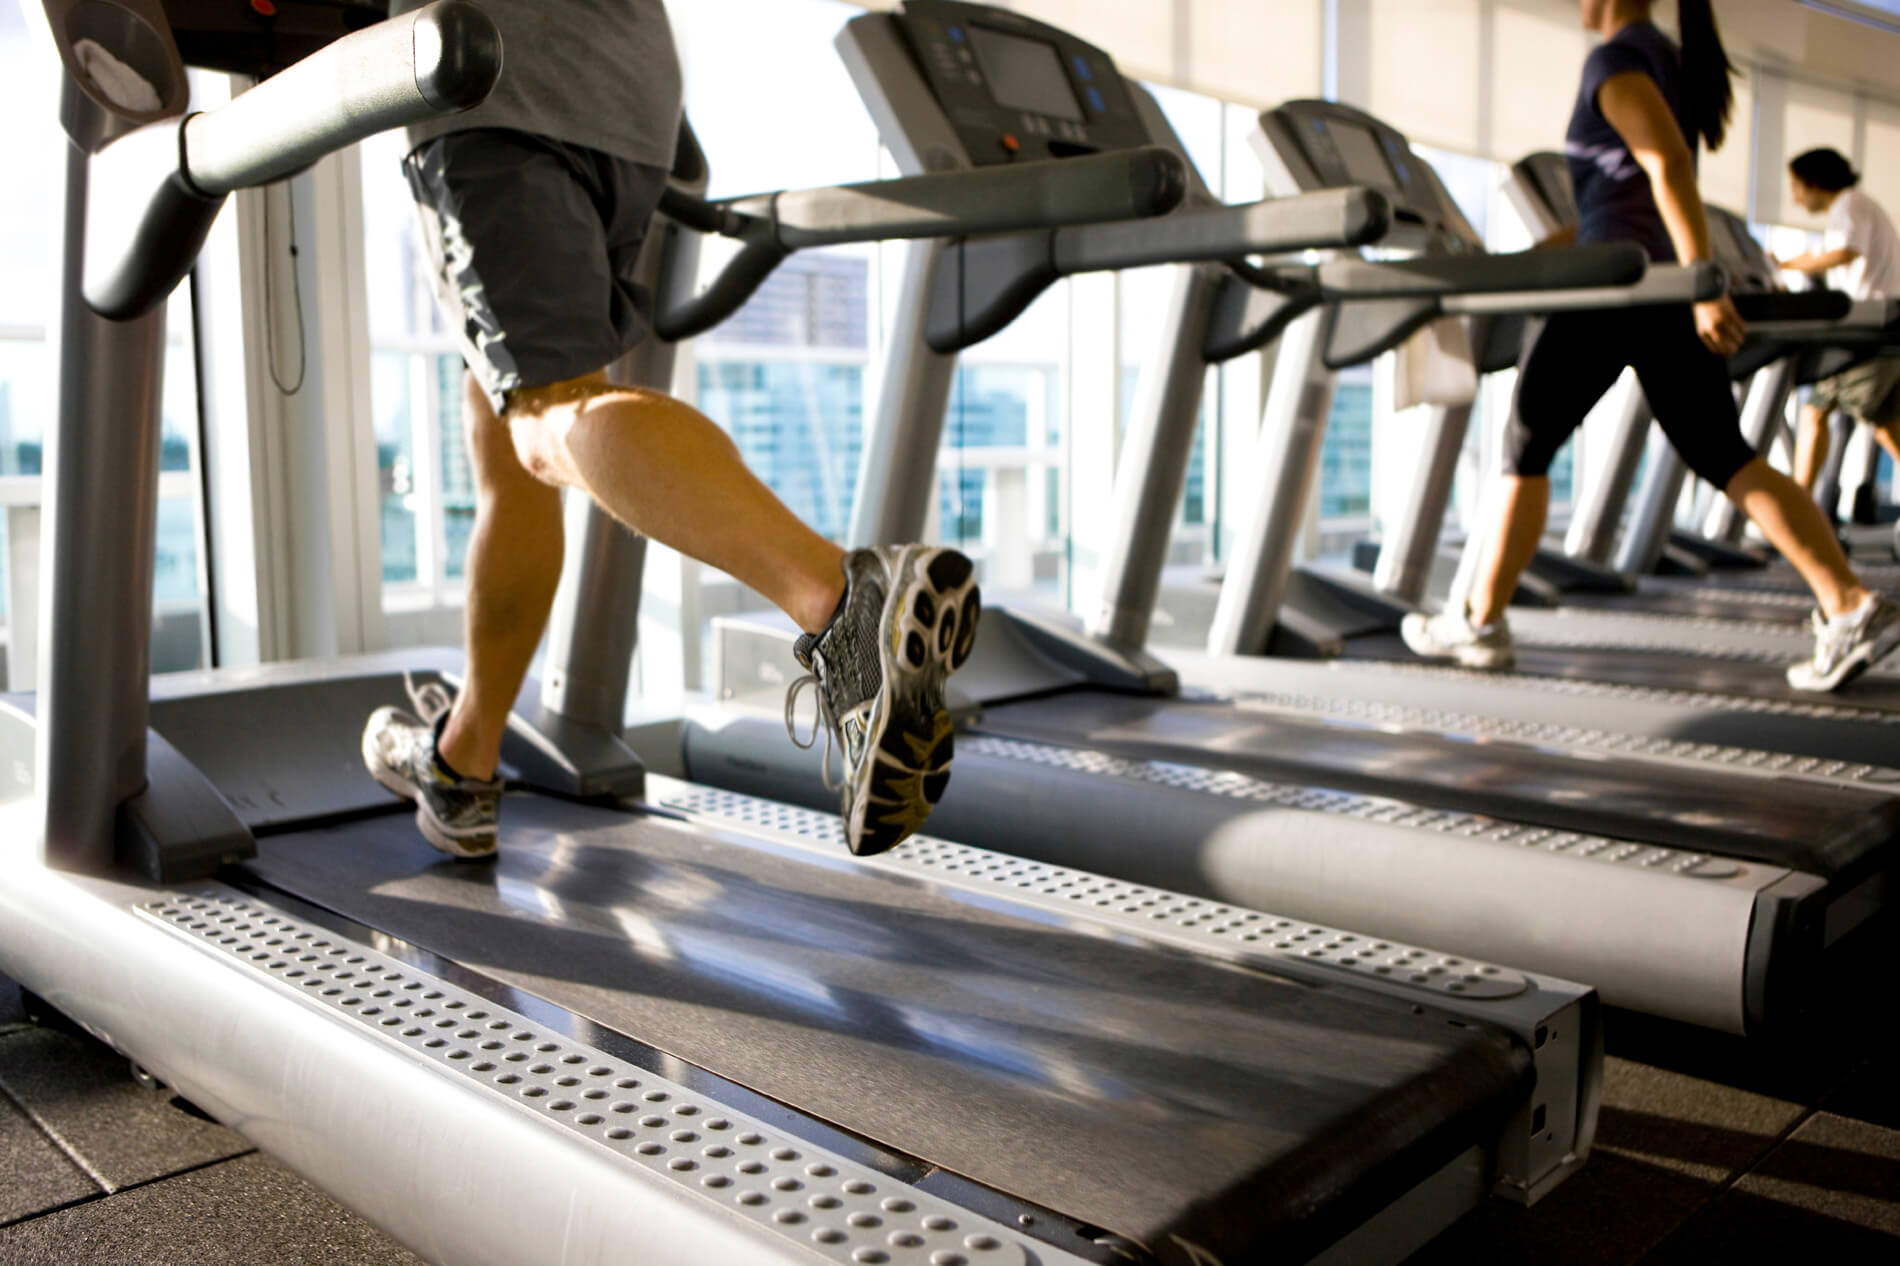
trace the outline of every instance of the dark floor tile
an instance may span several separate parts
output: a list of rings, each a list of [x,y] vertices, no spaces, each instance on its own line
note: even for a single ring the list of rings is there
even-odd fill
[[[1713,1186],[1732,1180],[1756,1164],[1807,1112],[1801,1105],[1664,1069],[1612,1058],[1605,1061],[1604,1096],[1595,1146],[1599,1154],[1611,1154],[1681,1173]]]
[[[1900,1045],[1886,1047],[1871,1056],[1821,1105],[1825,1111],[1834,1115],[1892,1129],[1900,1129]]]
[[[0,1036],[0,1087],[109,1191],[244,1153],[250,1145],[235,1133],[180,1108],[169,1096],[144,1089],[131,1080],[126,1060],[92,1040],[49,1029],[24,1028]]]
[[[1577,1174],[1530,1210],[1496,1201],[1483,1206],[1409,1259],[1405,1266],[1467,1266],[1472,1263],[1536,1262],[1539,1266],[1630,1266],[1680,1226],[1715,1194],[1717,1187],[1682,1172],[1600,1151]]]
[[[1736,1185],[1743,1192],[1819,1213],[1900,1238],[1900,1131],[1823,1113],[1807,1121]]]
[[[292,1173],[257,1153],[0,1229],[0,1261],[17,1266],[299,1266],[422,1266],[420,1260]]]
[[[1900,1262],[1900,1132],[1822,1113],[1806,1122],[1754,1170],[1644,1259],[1644,1266],[1681,1266],[1712,1261],[1735,1264],[1808,1261],[1844,1266]]]
[[[0,1097],[0,1223],[12,1222],[99,1194],[101,1189],[75,1166],[43,1133],[8,1101]]]

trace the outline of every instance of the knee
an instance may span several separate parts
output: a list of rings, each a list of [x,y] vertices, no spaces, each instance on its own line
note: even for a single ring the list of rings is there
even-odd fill
[[[534,479],[544,484],[561,485],[572,483],[573,464],[566,450],[566,436],[563,430],[556,428],[544,414],[535,411],[510,407],[505,419],[509,442],[518,466]]]

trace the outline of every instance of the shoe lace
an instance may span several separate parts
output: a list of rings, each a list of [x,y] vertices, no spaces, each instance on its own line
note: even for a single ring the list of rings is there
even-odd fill
[[[788,735],[795,746],[807,751],[815,746],[821,730],[826,741],[821,768],[821,775],[828,791],[837,791],[842,784],[842,778],[834,782],[831,771],[831,758],[833,747],[833,736],[838,728],[822,684],[816,672],[805,674],[791,683],[786,696],[785,719]],[[806,686],[815,687],[817,716],[809,736],[801,741],[797,731],[795,714],[798,697]]]
[[[428,680],[418,684],[409,670],[404,671],[405,688],[419,717],[427,726],[432,727],[453,706],[453,696],[444,684],[437,680]]]

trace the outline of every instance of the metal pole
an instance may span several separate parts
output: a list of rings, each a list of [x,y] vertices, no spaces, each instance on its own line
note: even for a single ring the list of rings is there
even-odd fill
[[[1851,418],[1838,412],[1829,431],[1829,445],[1825,460],[1813,493],[1816,502],[1831,520],[1838,520],[1843,468],[1845,464],[1850,436],[1856,425]]]
[[[943,251],[941,240],[914,241],[907,250],[896,319],[886,350],[876,415],[865,437],[854,507],[847,540],[854,547],[920,541],[935,493],[937,462],[957,357],[934,352],[924,341],[923,332]]]
[[[1177,267],[1161,343],[1141,382],[1115,480],[1111,516],[1111,538],[1104,559],[1100,606],[1087,631],[1114,646],[1133,650],[1145,646],[1169,549],[1175,515],[1185,487],[1207,374],[1204,342],[1223,274],[1203,266]]]
[[[1377,589],[1413,606],[1425,597],[1474,406],[1467,404],[1432,407],[1426,420],[1419,467],[1408,491],[1405,507],[1381,547],[1372,578]]]
[[[1741,426],[1745,440],[1756,453],[1765,455],[1772,444],[1777,422],[1782,416],[1794,385],[1793,360],[1783,359],[1757,372],[1749,382],[1741,411]],[[1702,534],[1712,540],[1734,544],[1740,541],[1748,520],[1718,488],[1703,521]]]
[[[622,525],[585,494],[571,490],[566,494],[563,570],[550,620],[540,702],[548,712],[617,736],[624,728],[633,654],[637,643],[647,540]],[[658,295],[673,278],[694,276],[701,237],[659,218],[652,227],[637,270],[642,285]],[[609,377],[616,383],[671,392],[677,346],[650,335],[610,368]]]
[[[1242,485],[1257,493],[1235,543],[1235,552],[1220,592],[1207,647],[1216,654],[1253,654],[1263,652],[1277,619],[1304,524],[1304,510],[1316,487],[1324,434],[1333,404],[1338,376],[1321,362],[1327,312],[1319,310],[1300,317],[1285,330],[1262,423]]]
[[[1655,569],[1663,554],[1674,526],[1675,512],[1688,471],[1685,464],[1658,428],[1651,440],[1648,471],[1627,531],[1622,541],[1614,563],[1615,569],[1629,575],[1648,574]]]
[[[42,574],[47,577],[40,615],[36,758],[47,864],[96,872],[113,864],[116,809],[144,786],[165,308],[127,322],[109,321],[90,309],[82,295],[90,156],[76,143],[67,151],[58,345],[58,413],[46,458]]]
[[[1610,458],[1600,466],[1598,478],[1587,485],[1575,509],[1565,543],[1566,554],[1599,565],[1608,565],[1615,547],[1617,532],[1642,456],[1644,441],[1653,418],[1639,384],[1631,373],[1616,386],[1613,419],[1608,438]]]

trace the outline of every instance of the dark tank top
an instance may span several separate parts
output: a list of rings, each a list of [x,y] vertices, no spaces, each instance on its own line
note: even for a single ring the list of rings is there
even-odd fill
[[[1637,163],[1623,139],[1602,114],[1596,98],[1605,80],[1631,71],[1648,75],[1657,85],[1695,157],[1698,138],[1688,118],[1684,97],[1680,50],[1671,39],[1650,22],[1629,25],[1592,51],[1585,63],[1582,83],[1567,131],[1565,149],[1579,214],[1578,241],[1584,243],[1636,241],[1658,262],[1675,262],[1676,256],[1653,195],[1647,175]]]

